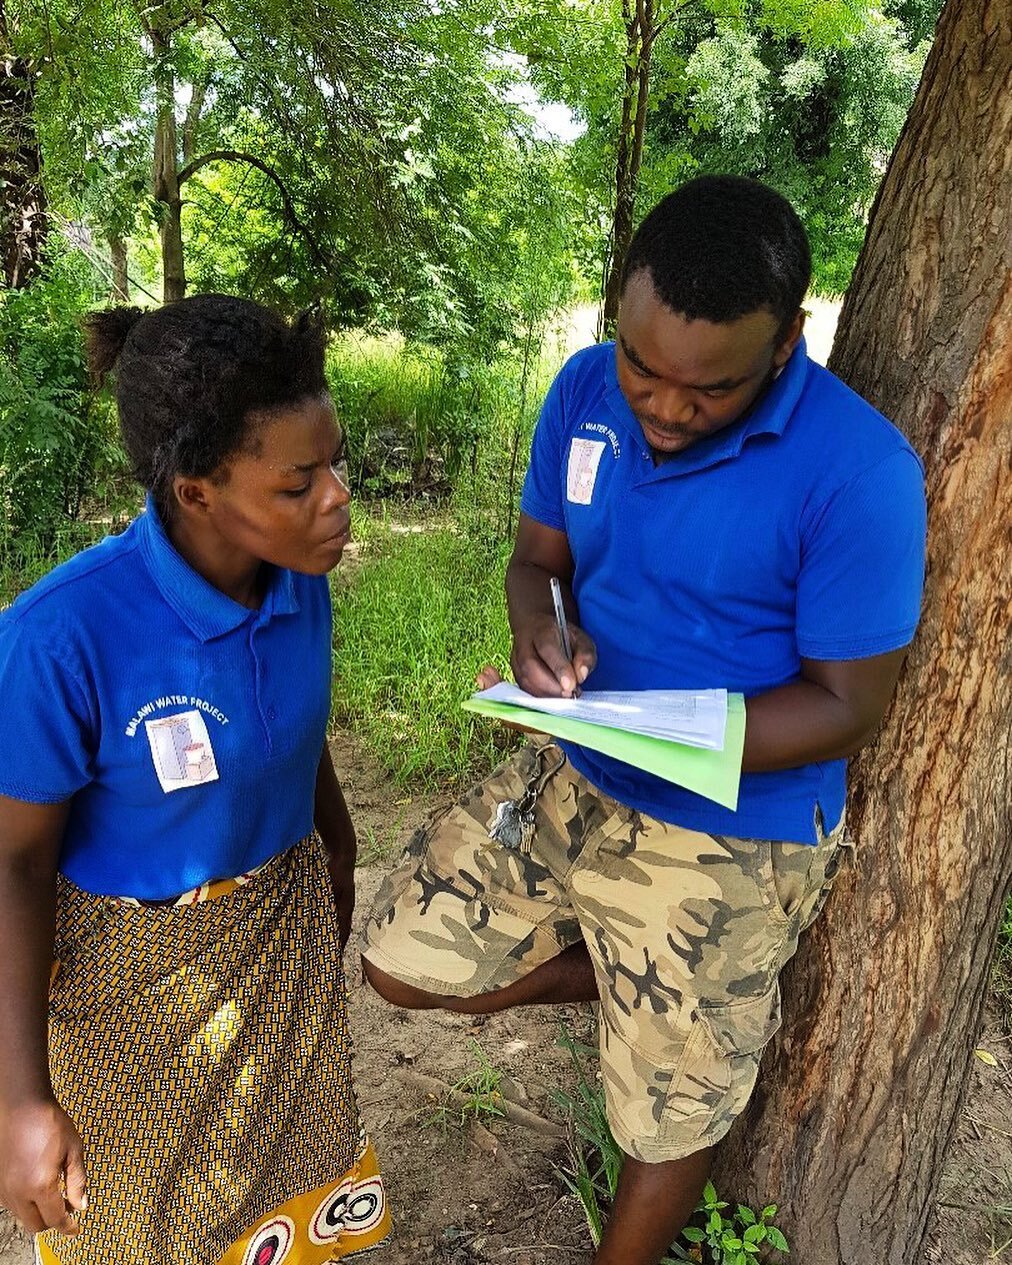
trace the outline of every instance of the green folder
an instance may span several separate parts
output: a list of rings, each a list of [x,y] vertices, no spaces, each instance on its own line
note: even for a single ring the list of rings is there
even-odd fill
[[[671,741],[494,701],[483,701],[479,695],[463,701],[464,709],[524,726],[601,752],[691,790],[732,810],[737,808],[746,719],[744,699],[741,694],[729,694],[724,750],[720,751],[702,749]]]

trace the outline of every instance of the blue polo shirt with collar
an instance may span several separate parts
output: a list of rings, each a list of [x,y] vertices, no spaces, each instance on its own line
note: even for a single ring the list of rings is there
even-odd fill
[[[174,549],[149,498],[147,509],[127,529],[57,567],[0,615],[0,794],[26,802],[71,802],[58,868],[75,884],[93,893],[165,900],[215,878],[232,877],[256,867],[312,831],[315,783],[330,708],[331,610],[327,579],[274,568],[261,609],[249,611],[204,580]]]
[[[749,697],[799,679],[801,660],[853,660],[893,651],[910,643],[918,621],[924,572],[926,519],[923,473],[918,457],[898,430],[833,375],[809,359],[802,340],[779,376],[743,419],[656,466],[642,432],[618,385],[613,342],[592,347],[568,360],[549,391],[535,434],[520,509],[541,524],[566,533],[574,562],[573,590],[583,627],[596,643],[598,660],[587,689],[726,688]],[[815,844],[819,819],[831,828],[845,809],[845,759],[780,771],[743,774],[736,812],[585,746],[564,744],[574,766],[604,793],[650,816],[700,832]]]

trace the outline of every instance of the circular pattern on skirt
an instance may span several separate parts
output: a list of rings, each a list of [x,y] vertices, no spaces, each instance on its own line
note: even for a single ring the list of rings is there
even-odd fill
[[[277,1216],[259,1228],[251,1239],[242,1260],[242,1265],[281,1265],[289,1254],[295,1238],[295,1226],[292,1220],[284,1216]]]
[[[334,1241],[345,1235],[355,1235],[369,1232],[379,1224],[384,1214],[385,1198],[382,1180],[377,1175],[358,1183],[347,1181],[328,1194],[315,1213],[309,1225],[309,1237],[314,1244],[323,1244]]]

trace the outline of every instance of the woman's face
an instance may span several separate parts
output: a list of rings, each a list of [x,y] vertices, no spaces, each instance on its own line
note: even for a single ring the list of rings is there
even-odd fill
[[[350,495],[343,436],[329,395],[324,394],[255,418],[250,445],[230,458],[219,479],[204,482],[206,525],[211,526],[226,545],[263,561],[306,574],[324,574],[336,566],[350,537]]]

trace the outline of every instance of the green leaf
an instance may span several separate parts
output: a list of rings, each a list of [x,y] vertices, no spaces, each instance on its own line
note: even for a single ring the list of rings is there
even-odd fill
[[[778,1205],[774,1204],[765,1207],[762,1212],[761,1216],[761,1220],[768,1221],[774,1217],[778,1210]]]
[[[749,1226],[755,1225],[757,1220],[756,1215],[750,1207],[738,1204],[737,1209],[737,1214],[738,1218],[744,1225]]]
[[[757,1223],[753,1223],[746,1228],[743,1237],[746,1244],[756,1244],[760,1243],[767,1237],[768,1231],[765,1225]]]
[[[707,1207],[711,1207],[716,1203],[717,1197],[717,1193],[715,1187],[712,1182],[708,1180],[704,1186],[703,1195],[703,1201]]]
[[[782,1253],[788,1253],[789,1250],[787,1242],[781,1231],[774,1226],[769,1226],[767,1232],[768,1240],[772,1246]]]

